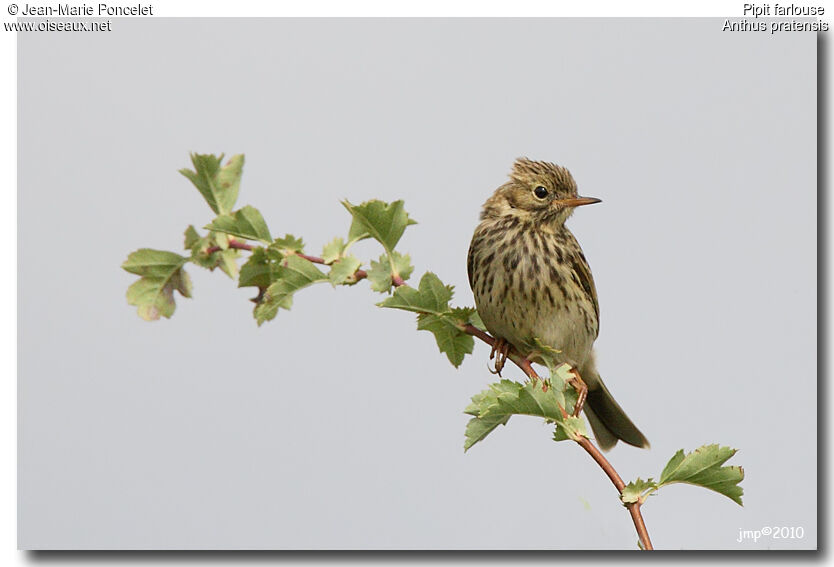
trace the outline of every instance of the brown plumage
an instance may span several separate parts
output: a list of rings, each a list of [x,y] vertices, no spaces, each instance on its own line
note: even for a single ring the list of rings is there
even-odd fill
[[[478,311],[486,327],[494,336],[510,343],[523,355],[537,361],[533,339],[560,351],[556,358],[577,368],[588,389],[585,411],[598,442],[604,450],[613,447],[619,439],[639,447],[648,447],[648,442],[612,397],[596,371],[592,348],[599,331],[599,308],[596,291],[590,268],[579,244],[565,223],[576,207],[600,201],[596,199],[578,196],[576,183],[568,170],[555,164],[521,158],[515,162],[509,181],[497,189],[483,205],[480,223],[474,233],[468,256],[468,272]]]

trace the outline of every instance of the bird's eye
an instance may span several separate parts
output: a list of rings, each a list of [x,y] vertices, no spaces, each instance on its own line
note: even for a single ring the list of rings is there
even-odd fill
[[[540,185],[535,188],[534,191],[535,196],[540,199],[544,199],[547,195],[548,191],[545,187]]]

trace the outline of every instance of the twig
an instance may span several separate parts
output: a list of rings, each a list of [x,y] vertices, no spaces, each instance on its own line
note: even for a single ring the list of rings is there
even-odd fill
[[[328,265],[323,258],[314,256],[307,255],[302,253],[296,253],[296,255],[309,261],[317,264]],[[367,272],[361,269],[357,269],[354,273],[355,282],[367,277]],[[400,278],[401,283],[400,286],[404,284]]]
[[[254,249],[252,246],[246,243],[230,238],[229,241],[229,247],[234,249],[238,249],[250,251]]]
[[[587,437],[580,437],[577,442],[593,459],[602,469],[612,482],[620,494],[625,487],[625,483],[611,464],[594,444]],[[641,502],[634,502],[626,505],[630,513],[638,535],[645,550],[654,550],[640,510]],[[529,378],[538,380],[540,378],[527,358],[521,356],[515,349],[511,347],[509,357]],[[491,346],[495,341],[494,337],[472,325],[468,324],[461,329],[466,333],[476,337]],[[560,407],[563,417],[569,417],[565,409]]]
[[[237,249],[249,251],[253,250],[252,246],[246,243],[230,238],[228,244],[228,248],[233,249]],[[223,249],[219,246],[212,246],[207,248],[205,252],[208,256]]]
[[[603,470],[612,482],[620,494],[625,487],[625,483],[611,464],[593,443],[587,437],[580,437],[577,442],[597,463]],[[625,504],[629,511],[644,550],[654,550],[640,510],[641,504],[640,502]]]
[[[606,474],[620,494],[625,487],[625,483],[611,464],[594,444],[588,438],[580,436],[576,441],[592,458]],[[639,538],[644,550],[654,550],[640,510],[641,502],[625,504],[629,511]],[[530,379],[537,380],[541,379],[528,359],[522,356],[515,348],[511,347],[507,357],[522,370]],[[497,341],[494,337],[471,324],[466,324],[460,330],[479,339],[491,346]],[[327,265],[325,261],[320,257],[297,253],[298,256],[313,263]],[[246,250],[252,250],[251,246],[230,238],[229,247]],[[407,283],[398,275],[392,276],[392,282],[395,287],[407,286]],[[367,271],[359,269],[353,274],[357,281],[367,277]],[[563,417],[569,417],[565,409],[560,407]]]

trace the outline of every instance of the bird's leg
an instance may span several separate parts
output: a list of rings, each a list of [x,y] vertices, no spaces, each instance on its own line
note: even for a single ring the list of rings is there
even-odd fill
[[[490,370],[491,373],[501,375],[502,370],[508,357],[509,350],[511,345],[504,339],[500,337],[497,337],[492,346],[489,359],[491,360],[495,359],[495,365],[494,370]]]
[[[578,371],[572,367],[570,371],[573,375],[575,377],[567,381],[577,392],[577,401],[576,401],[573,413],[573,417],[578,417],[582,410],[587,396],[588,388],[585,382],[581,378]]]

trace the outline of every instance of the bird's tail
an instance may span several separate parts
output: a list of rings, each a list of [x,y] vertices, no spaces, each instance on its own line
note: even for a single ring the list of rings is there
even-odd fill
[[[629,418],[610,393],[593,366],[593,360],[591,364],[586,366],[580,374],[588,387],[587,397],[584,408],[595,437],[600,447],[606,451],[612,448],[620,440],[631,445],[642,448],[649,448],[650,443]]]

